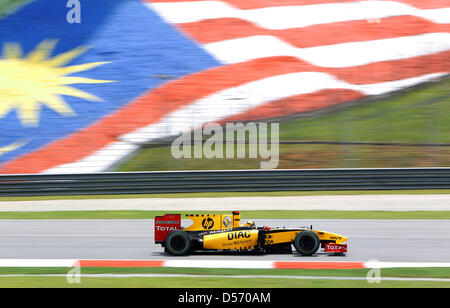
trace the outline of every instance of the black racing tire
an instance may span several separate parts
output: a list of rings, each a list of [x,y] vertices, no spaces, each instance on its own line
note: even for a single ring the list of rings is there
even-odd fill
[[[176,230],[169,233],[169,234],[166,239],[165,244],[165,251],[171,254],[176,256],[180,256],[185,254],[190,250],[191,246],[191,240],[189,236],[185,231],[180,230]]]
[[[296,250],[300,255],[305,256],[310,256],[316,253],[318,250],[320,246],[320,241],[318,237],[313,231],[306,230],[297,234],[296,238],[294,239],[293,244]]]

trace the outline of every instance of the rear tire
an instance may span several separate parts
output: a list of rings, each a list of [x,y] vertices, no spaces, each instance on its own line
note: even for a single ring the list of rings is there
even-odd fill
[[[177,230],[170,232],[166,239],[165,246],[165,251],[173,255],[178,256],[186,254],[190,249],[191,247],[191,240],[188,234],[184,231],[178,230]]]
[[[297,234],[296,238],[294,240],[293,244],[297,252],[303,256],[310,256],[316,253],[320,246],[320,241],[318,237],[313,231],[306,230]]]

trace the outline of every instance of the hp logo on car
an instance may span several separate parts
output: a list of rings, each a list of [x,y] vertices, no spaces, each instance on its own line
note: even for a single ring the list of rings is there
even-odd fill
[[[204,220],[203,218],[202,225],[204,229],[210,229],[214,226],[214,222],[213,219],[209,218],[205,218]]]

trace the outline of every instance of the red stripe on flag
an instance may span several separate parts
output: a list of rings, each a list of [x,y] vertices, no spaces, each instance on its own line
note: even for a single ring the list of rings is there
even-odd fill
[[[226,40],[259,35],[268,35],[275,36],[284,41],[296,47],[303,48],[343,43],[352,42],[357,42],[417,35],[437,32],[450,32],[450,24],[436,24],[430,21],[414,16],[398,16],[380,19],[380,23],[369,23],[365,20],[350,21],[315,25],[307,27],[282,30],[269,30],[261,28],[250,22],[235,18],[226,18],[210,19],[191,23],[177,24],[180,28],[190,36],[199,42],[205,44]]]
[[[445,8],[449,6],[449,4],[448,0],[395,0],[395,1],[407,4],[420,9],[432,9]]]
[[[322,72],[327,72],[334,75],[338,78],[352,84],[373,84],[411,78],[433,73],[444,73],[449,72],[450,51],[443,52],[416,57],[392,61],[377,62],[365,65],[346,68],[335,68],[337,69],[322,68],[318,67],[315,71]]]

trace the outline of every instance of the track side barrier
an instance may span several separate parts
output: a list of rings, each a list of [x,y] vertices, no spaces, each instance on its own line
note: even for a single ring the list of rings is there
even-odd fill
[[[450,189],[450,168],[399,168],[397,169],[322,169],[254,170],[234,171],[230,170],[218,171],[186,171],[164,172],[129,172],[81,174],[42,174],[20,175],[0,175],[0,196],[30,196],[53,195],[138,194],[173,193],[218,192],[258,192],[281,191],[333,191],[356,190],[400,190],[423,189]]]

